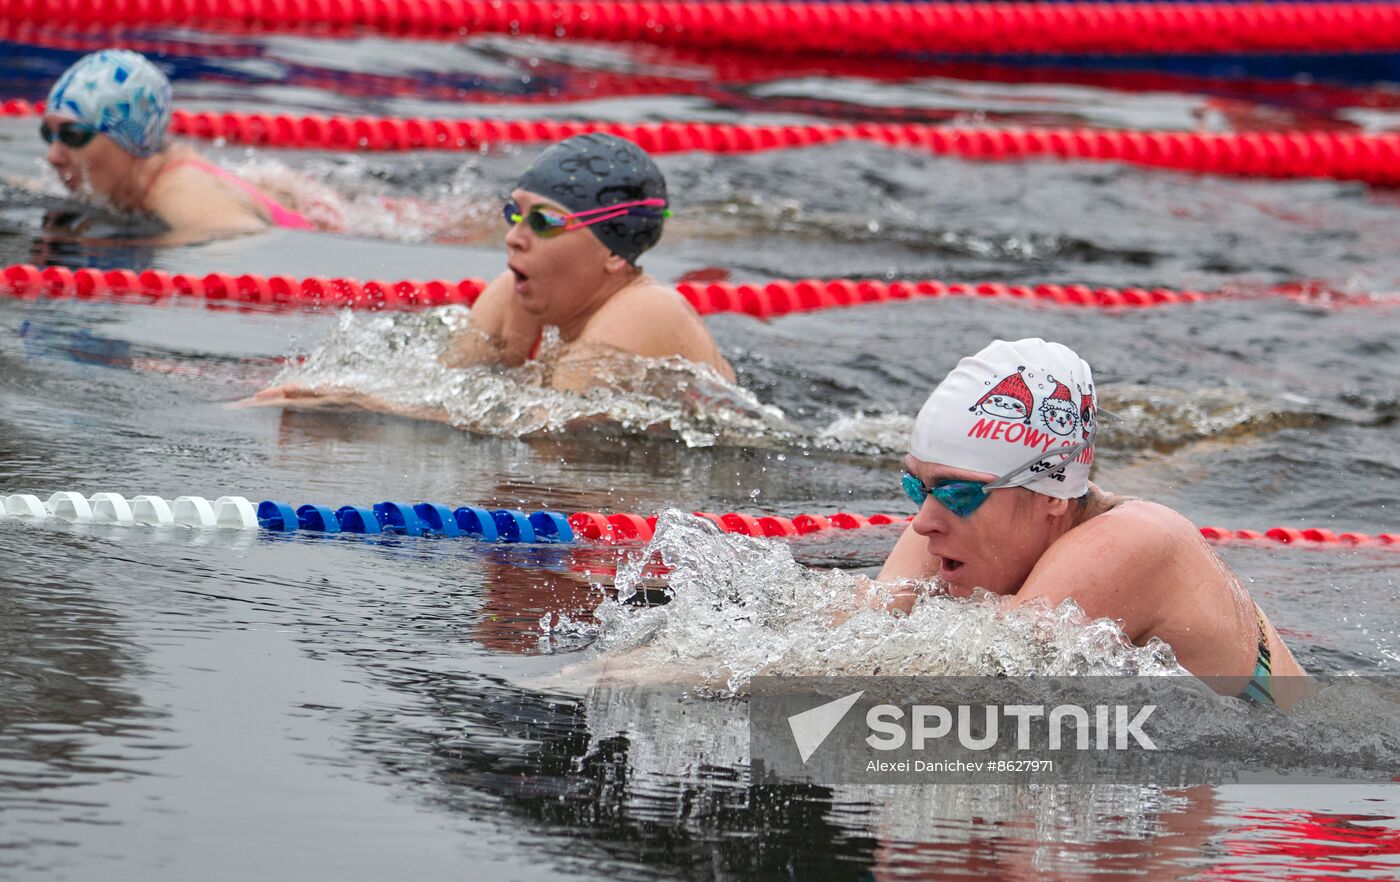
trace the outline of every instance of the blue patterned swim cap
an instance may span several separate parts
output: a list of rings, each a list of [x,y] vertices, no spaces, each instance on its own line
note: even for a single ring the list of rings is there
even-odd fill
[[[139,158],[155,154],[166,146],[166,135],[171,121],[172,89],[166,76],[142,55],[129,50],[107,49],[84,56],[67,70],[52,87],[46,103],[46,113],[68,117],[109,137],[127,152]]]

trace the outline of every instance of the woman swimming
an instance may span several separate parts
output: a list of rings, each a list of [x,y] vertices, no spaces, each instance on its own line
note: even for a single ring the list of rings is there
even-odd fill
[[[171,119],[172,90],[166,76],[142,55],[129,50],[107,49],[83,57],[61,76],[49,92],[40,134],[49,147],[47,159],[70,191],[103,199],[119,210],[152,214],[164,223],[169,231],[156,239],[159,244],[182,244],[260,232],[272,226],[296,229],[313,229],[311,223],[231,173],[205,160],[192,147],[171,144],[167,135]]]
[[[580,392],[597,384],[610,352],[654,358],[677,356],[712,369],[730,383],[735,375],[693,307],[675,290],[644,274],[637,261],[661,239],[668,202],[666,181],[650,156],[631,141],[603,133],[574,136],[549,148],[527,169],[503,207],[508,269],[491,282],[470,311],[470,326],[453,340],[441,360],[451,368],[493,363],[516,368],[536,357],[546,327],[557,327],[563,348],[551,367],[551,386]],[[329,393],[292,384],[273,387],[256,395],[251,404],[353,405],[378,410],[403,411],[362,395]]]

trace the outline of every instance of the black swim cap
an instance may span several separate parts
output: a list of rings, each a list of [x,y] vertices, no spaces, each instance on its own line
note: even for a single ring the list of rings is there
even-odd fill
[[[544,151],[526,171],[516,187],[546,197],[573,213],[647,199],[667,199],[666,183],[661,171],[649,155],[634,143],[610,134],[592,133],[571,137]],[[655,245],[662,236],[664,206],[636,208],[624,216],[590,225],[587,229],[612,252],[635,266],[641,254]]]

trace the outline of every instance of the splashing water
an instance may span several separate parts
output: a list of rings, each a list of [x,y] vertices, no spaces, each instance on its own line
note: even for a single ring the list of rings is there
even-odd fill
[[[1155,720],[1153,737],[1190,757],[1202,757],[1207,771],[1246,764],[1317,771],[1390,769],[1400,758],[1400,692],[1356,677],[1321,680],[1286,715],[1217,694],[1179,665],[1170,647],[1156,638],[1136,647],[1110,619],[1091,620],[1070,600],[1055,608],[1033,604],[1006,611],[991,594],[962,601],[937,592],[921,600],[909,615],[867,608],[841,621],[866,583],[841,571],[815,572],[796,564],[786,543],[721,533],[711,522],[671,509],[661,515],[653,541],[618,569],[615,599],[605,599],[595,612],[598,679],[589,695],[590,719],[608,720],[603,730],[629,731],[657,742],[654,753],[694,759],[694,745],[673,751],[658,742],[687,743],[699,733],[678,731],[665,708],[681,700],[689,717],[730,719],[729,728],[746,723],[746,712],[731,700],[745,697],[753,677],[763,675],[802,677],[989,677],[1001,692],[1034,703],[1045,698],[1030,682],[1013,678],[1090,678],[1118,677],[1117,694],[1130,701],[1171,696]],[[669,603],[640,608],[625,601],[665,572]],[[738,729],[721,739],[717,722],[704,731],[703,742],[732,741],[741,754],[747,747]],[[683,700],[685,696],[721,699],[714,714]],[[1077,687],[1062,679],[1054,686],[1059,699],[1071,701]],[[906,585],[874,586],[877,593],[895,590]]]
[[[398,411],[441,419],[457,427],[480,434],[522,436],[586,428],[601,432],[642,433],[675,436],[694,448],[723,444],[753,445],[787,439],[794,431],[778,409],[764,405],[746,391],[723,381],[712,369],[679,358],[651,359],[600,347],[582,363],[602,383],[583,394],[551,388],[552,371],[565,347],[553,329],[547,331],[536,359],[511,370],[497,366],[445,367],[438,360],[455,335],[472,333],[465,307],[446,307],[421,313],[360,316],[346,311],[325,343],[302,364],[287,368],[276,380],[321,389],[350,389],[379,399]],[[570,368],[579,367],[578,350],[572,346]]]
[[[652,577],[647,565],[655,554],[669,570],[670,603],[640,610],[618,601],[605,601],[595,613],[600,629],[597,647],[605,653],[627,653],[625,664],[644,672],[670,668],[701,681],[720,694],[740,695],[754,675],[1091,675],[1184,673],[1168,646],[1156,640],[1137,648],[1110,620],[1089,621],[1071,601],[1055,609],[1026,607],[1006,613],[990,594],[968,602],[938,595],[924,598],[909,616],[868,607],[838,622],[854,605],[866,581],[841,571],[815,572],[796,563],[787,544],[722,533],[710,522],[671,509],[663,513],[647,549],[618,568],[617,598],[628,598]],[[886,599],[898,586],[880,586],[875,599]]]
[[[232,170],[254,186],[308,218],[320,230],[368,238],[415,243],[459,243],[493,241],[500,236],[498,193],[483,179],[471,161],[455,165],[451,171],[423,169],[425,181],[411,181],[411,190],[393,186],[382,171],[370,166],[363,158],[353,156],[335,160],[314,161],[296,170],[275,159],[257,158],[231,164]]]
[[[524,436],[578,429],[678,437],[691,446],[795,447],[894,459],[905,452],[914,419],[901,413],[859,411],[835,417],[822,427],[795,425],[779,408],[762,403],[752,392],[724,381],[710,369],[679,358],[649,359],[601,346],[590,353],[562,343],[553,329],[547,330],[537,358],[520,367],[477,366],[461,369],[443,367],[438,361],[456,335],[471,334],[468,308],[453,306],[409,314],[368,315],[345,311],[328,339],[299,366],[289,367],[277,380],[320,389],[348,389],[387,401],[399,412],[440,419],[465,430],[490,435]],[[1288,427],[1313,425],[1328,418],[1307,402],[1270,401],[1238,392],[1134,387],[1132,393],[1105,391],[1102,401],[1116,419],[1105,420],[1102,445],[1106,450],[1143,449],[1171,450],[1207,438],[1233,439],[1271,433]],[[553,369],[567,348],[571,369],[582,366],[600,382],[585,394],[551,388]]]

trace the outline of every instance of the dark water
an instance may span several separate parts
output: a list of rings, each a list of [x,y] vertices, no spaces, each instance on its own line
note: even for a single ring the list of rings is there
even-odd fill
[[[934,788],[889,794],[752,785],[723,735],[735,708],[718,700],[636,705],[547,686],[562,668],[590,658],[590,614],[602,597],[587,575],[617,563],[611,551],[444,542],[162,531],[0,520],[0,873],[22,879],[227,878],[958,878],[1395,878],[1400,847],[1394,787]],[[1203,524],[1396,532],[1400,213],[1394,194],[1346,183],[1239,181],[1089,164],[974,164],[849,144],[738,157],[685,154],[662,158],[680,214],[647,267],[663,279],[715,267],[738,279],[875,276],[1217,288],[1311,280],[1375,300],[1346,306],[1263,297],[1117,314],[977,301],[931,300],[756,321],[724,315],[706,321],[748,389],[819,445],[775,435],[705,448],[639,434],[483,435],[387,417],[226,409],[272,380],[284,355],[314,351],[337,318],[116,304],[0,300],[0,492],[240,495],[338,504],[395,498],[563,510],[909,511],[896,485],[901,427],[955,360],[997,337],[1041,336],[1069,344],[1093,364],[1106,405],[1123,419],[1106,427],[1097,480],[1108,489],[1156,498]],[[162,34],[185,106],[396,114],[777,120],[887,117],[1147,128],[1260,125],[1393,128],[1393,85],[1157,75],[1145,93],[1126,74],[899,64],[817,66],[491,39],[461,45],[281,38],[232,41]],[[45,212],[62,205],[28,120],[0,120],[0,261],[392,278],[485,276],[501,268],[495,205],[530,154],[357,156],[212,148],[211,155],[306,204],[326,205],[342,234],[288,234],[169,250],[75,242],[41,228]],[[1400,558],[1387,548],[1297,549],[1240,545],[1221,549],[1309,671],[1385,675],[1400,671]],[[868,571],[882,561],[898,530],[876,529],[801,539],[792,550],[804,565]],[[35,43],[14,46],[0,73],[10,95],[32,98],[78,53]]]

